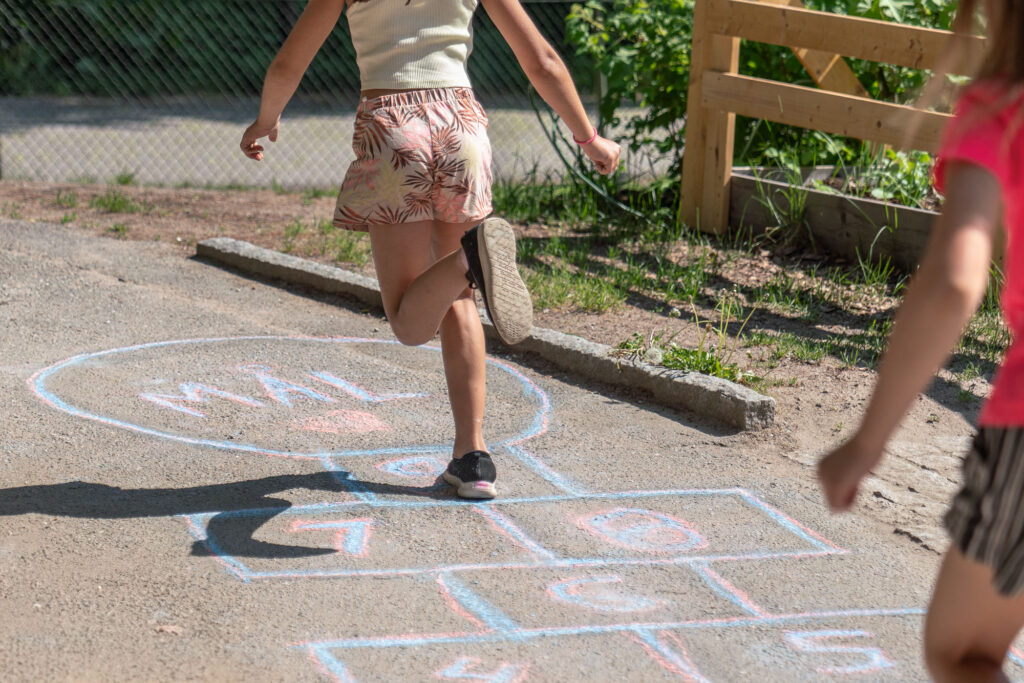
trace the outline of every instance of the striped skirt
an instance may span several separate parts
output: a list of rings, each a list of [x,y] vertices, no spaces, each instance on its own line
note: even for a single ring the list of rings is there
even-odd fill
[[[967,558],[990,567],[994,573],[994,586],[1001,595],[1012,596],[1024,590],[1024,427],[981,427],[964,461],[964,482],[944,520],[954,544]]]

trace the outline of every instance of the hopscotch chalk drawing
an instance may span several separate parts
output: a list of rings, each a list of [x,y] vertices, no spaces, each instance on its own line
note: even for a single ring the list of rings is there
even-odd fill
[[[189,532],[233,578],[248,583],[282,580],[343,581],[369,576],[387,578],[444,614],[445,630],[286,643],[281,646],[304,652],[321,675],[340,681],[374,680],[379,669],[424,672],[433,680],[470,680],[506,683],[572,676],[591,680],[923,680],[917,650],[923,609],[919,606],[842,606],[786,609],[762,588],[764,575],[788,581],[807,564],[853,555],[764,501],[757,493],[743,488],[598,491],[549,466],[531,444],[549,432],[552,407],[546,392],[517,369],[490,358],[490,381],[506,393],[500,415],[488,416],[489,437],[511,495],[477,504],[458,500],[434,482],[449,458],[451,426],[438,418],[448,412],[437,348],[405,348],[387,340],[247,337],[160,342],[81,355],[42,370],[29,380],[30,388],[49,405],[80,417],[184,444],[319,462],[346,490],[333,501],[279,508],[182,515]],[[324,550],[285,557],[232,555],[228,530],[258,526],[262,537],[280,545],[314,545]],[[84,382],[100,391],[79,391]],[[242,518],[254,524],[224,524]]]

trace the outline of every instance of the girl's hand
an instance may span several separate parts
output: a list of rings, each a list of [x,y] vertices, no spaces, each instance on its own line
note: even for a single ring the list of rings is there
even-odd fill
[[[597,135],[593,141],[582,146],[582,150],[593,163],[598,172],[604,175],[609,175],[615,171],[618,167],[621,147],[615,142]]]
[[[278,136],[279,126],[279,118],[271,124],[265,124],[258,120],[249,126],[243,134],[240,146],[244,154],[248,157],[258,161],[262,161],[264,148],[256,142],[261,138],[266,136],[272,142],[276,142]]]
[[[817,474],[828,506],[834,512],[846,511],[852,506],[856,498],[861,480],[881,459],[883,450],[879,447],[872,447],[864,445],[858,433],[845,443],[828,454],[819,462]]]

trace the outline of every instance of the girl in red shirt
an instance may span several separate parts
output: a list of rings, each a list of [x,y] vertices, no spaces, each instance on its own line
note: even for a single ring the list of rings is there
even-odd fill
[[[896,317],[894,329],[880,366],[878,381],[860,427],[848,441],[822,459],[817,470],[828,504],[834,512],[848,509],[854,501],[862,478],[881,460],[884,447],[911,404],[946,361],[986,291],[994,238],[1001,221],[1007,232],[1005,282],[1001,305],[1014,338],[995,380],[994,389],[981,414],[976,437],[964,461],[964,482],[944,520],[953,541],[940,569],[925,625],[926,666],[936,681],[1006,681],[1001,665],[1014,638],[1024,625],[1024,342],[1024,127],[1024,3],[1014,0],[988,0],[985,5],[989,30],[988,52],[977,78],[959,99],[955,119],[947,128],[936,171],[936,184],[947,195],[942,214],[937,220],[919,270]],[[955,28],[960,34],[971,31],[978,0],[962,1]]]

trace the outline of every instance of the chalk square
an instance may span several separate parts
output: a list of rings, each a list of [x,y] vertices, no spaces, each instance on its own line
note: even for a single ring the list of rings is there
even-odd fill
[[[938,559],[922,553],[916,556],[900,558],[888,555],[883,562],[875,549],[863,549],[836,556],[824,556],[724,562],[715,563],[714,569],[723,579],[744,592],[752,602],[772,613],[801,612],[835,609],[869,609],[881,606],[923,606],[929,603],[933,577],[938,565]],[[923,580],[907,583],[905,576],[920,576]]]
[[[385,637],[395,633],[442,634],[475,633],[476,627],[438,598],[439,589],[436,577],[431,575],[411,575],[383,578],[378,576],[348,577],[340,580],[298,581],[258,581],[227,589],[234,595],[245,595],[261,608],[245,618],[248,625],[264,624],[273,629],[278,624],[288,624],[274,637],[279,647],[291,642],[332,638],[342,634],[351,637]]]
[[[742,489],[717,490],[646,491],[594,494],[564,500],[521,505],[511,504],[499,507],[511,521],[559,558],[593,562],[604,560],[628,563],[661,563],[732,558],[759,559],[774,557],[826,554],[840,552],[837,548]]]
[[[764,682],[831,681],[837,678],[878,681],[919,681],[930,680],[922,664],[921,644],[923,615],[919,611],[894,609],[891,614],[852,614],[848,616],[830,616],[828,612],[779,615],[761,619],[757,617],[712,629],[670,628],[656,631],[656,636],[667,645],[666,653],[683,647],[692,668],[707,680],[756,680]],[[1024,673],[1017,663],[1011,663],[1010,675]]]
[[[689,622],[697,623],[748,616],[747,612],[718,594],[687,567],[668,565],[600,568],[573,566],[551,568],[525,568],[501,571],[460,572],[457,579],[522,628],[554,628],[623,625],[627,627],[637,624]]]
[[[565,634],[549,637],[512,637],[505,639],[485,635],[467,638],[437,639],[443,642],[430,642],[415,638],[365,639],[362,647],[358,641],[340,641],[302,644],[315,666],[334,680],[367,682],[402,680],[481,680],[520,683],[524,681],[639,681],[680,680],[675,672],[667,670],[645,652],[636,635],[627,631],[581,635]]]
[[[504,534],[494,521],[467,502],[375,503],[342,504],[280,510],[252,510],[187,516],[191,532],[225,566],[242,580],[369,575],[388,576],[430,573],[450,568],[531,565],[540,562],[535,548],[527,547]]]

